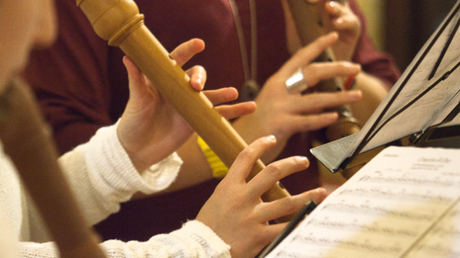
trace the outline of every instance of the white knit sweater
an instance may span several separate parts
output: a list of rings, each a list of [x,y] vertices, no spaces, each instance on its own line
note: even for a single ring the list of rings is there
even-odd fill
[[[169,186],[174,180],[182,163],[176,153],[140,174],[134,168],[128,156],[118,140],[116,133],[116,126],[110,126],[99,130],[89,143],[80,146],[60,158],[60,163],[82,209],[90,222],[94,224],[119,210],[121,202],[128,201],[134,193],[139,191],[148,194],[159,191]],[[43,224],[30,199],[26,195],[13,166],[8,158],[0,150],[0,214],[0,243],[1,257],[42,258],[58,257],[54,244],[49,239],[44,229]],[[145,242],[132,241],[127,243],[115,240],[107,241],[101,244],[108,257],[118,258],[125,257],[230,257],[229,246],[225,243],[210,229],[198,221],[189,221],[180,229],[169,234],[158,235]],[[16,243],[16,256],[11,256],[6,252],[12,249],[11,241]]]

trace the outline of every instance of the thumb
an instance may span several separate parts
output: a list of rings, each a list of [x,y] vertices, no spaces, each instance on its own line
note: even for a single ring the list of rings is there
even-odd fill
[[[134,99],[138,98],[142,96],[146,93],[147,89],[145,81],[146,80],[143,74],[129,58],[130,57],[124,56],[123,59],[123,63],[128,73],[129,86],[130,94],[130,99]]]

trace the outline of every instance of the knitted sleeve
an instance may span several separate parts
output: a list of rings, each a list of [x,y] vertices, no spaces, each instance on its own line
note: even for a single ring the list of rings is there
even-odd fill
[[[156,257],[161,258],[179,257],[196,258],[230,258],[230,247],[226,244],[209,228],[200,222],[196,221],[189,221],[180,229],[169,234],[163,234],[155,236],[145,242],[132,241],[128,242],[124,242],[116,240],[110,240],[100,244],[106,253],[108,258],[136,258],[147,257],[152,258]],[[41,244],[35,243],[24,242],[19,243],[18,258],[57,258],[58,254],[52,242]]]
[[[141,173],[136,171],[116,136],[116,125],[100,129],[94,137],[87,144],[79,146],[71,152],[63,156],[60,160],[67,178],[75,194],[80,205],[92,224],[103,219],[111,213],[118,211],[120,202],[128,201],[136,191],[150,194],[162,190],[170,185],[176,177],[182,161],[175,153]],[[108,257],[118,258],[129,257],[230,257],[230,247],[225,243],[209,228],[200,222],[196,221],[188,221],[182,228],[171,233],[154,236],[146,242],[131,241],[125,242],[114,240],[107,241],[101,244]],[[22,258],[58,258],[58,253],[53,242],[40,243],[32,242],[19,242],[17,254]],[[40,227],[32,226],[31,231],[40,231],[31,233],[33,241],[46,239],[41,234]]]
[[[166,188],[175,180],[182,162],[176,153],[174,153],[162,161],[154,165],[140,174],[134,167],[118,139],[116,132],[117,125],[99,129],[94,137],[86,144],[78,146],[72,151],[60,158],[61,165],[80,205],[92,225],[102,220],[112,213],[117,212],[120,207],[119,203],[128,201],[134,193],[139,192],[146,194],[151,194],[162,190]]]

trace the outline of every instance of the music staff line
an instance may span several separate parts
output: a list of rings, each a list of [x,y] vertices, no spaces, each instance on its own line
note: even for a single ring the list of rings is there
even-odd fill
[[[332,221],[326,218],[319,220],[315,219],[308,222],[306,225],[309,225],[326,229],[342,230],[347,231],[357,231],[381,234],[384,235],[404,237],[413,237],[419,234],[416,230],[410,229],[390,227],[386,226],[370,225],[362,223],[358,223],[357,221],[352,222],[336,221]]]
[[[357,205],[343,202],[339,203],[329,203],[322,207],[322,211],[323,210],[338,212],[343,212],[352,214],[371,215],[389,216],[398,218],[403,219],[425,221],[432,221],[437,216],[431,213],[427,215],[427,211],[419,211],[422,213],[418,213],[408,210],[402,210],[394,209],[383,207],[377,205],[373,206],[369,204],[365,203]]]
[[[443,188],[448,187],[460,187],[460,182],[452,180],[447,179],[443,180],[437,179],[418,178],[414,177],[408,177],[388,176],[382,177],[370,176],[366,175],[359,179],[358,182],[375,183],[395,184],[412,185],[423,186],[428,187],[426,186],[441,187]]]
[[[338,193],[338,196],[354,196],[374,198],[388,199],[391,198],[397,198],[401,200],[424,201],[431,201],[445,203],[450,203],[453,198],[439,194],[434,196],[432,193],[417,193],[404,190],[406,189],[401,189],[397,191],[390,189],[383,189],[375,187],[369,188],[365,188],[359,187],[354,189],[344,189]]]

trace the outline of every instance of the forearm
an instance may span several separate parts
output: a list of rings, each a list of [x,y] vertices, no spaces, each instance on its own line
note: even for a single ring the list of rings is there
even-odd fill
[[[362,100],[351,104],[353,114],[360,122],[363,125],[372,114],[386,95],[388,91],[388,87],[378,78],[364,72],[360,72],[356,77],[356,82],[355,89],[361,90],[363,95]]]

